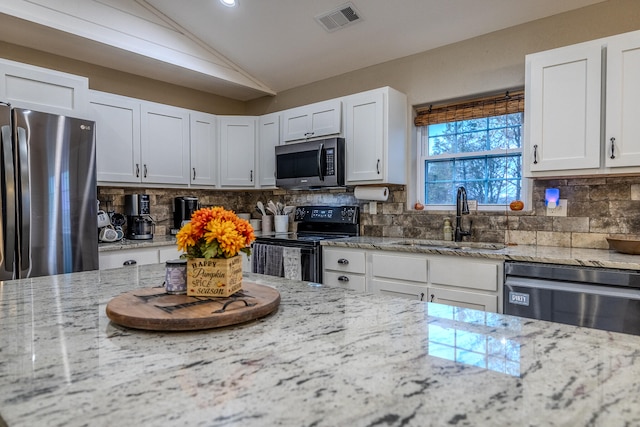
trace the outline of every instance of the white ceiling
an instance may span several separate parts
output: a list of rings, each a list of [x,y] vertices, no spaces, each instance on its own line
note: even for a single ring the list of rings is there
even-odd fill
[[[238,0],[239,4],[236,8],[225,7],[217,0],[190,0],[186,2],[171,0],[145,0],[152,6],[267,86],[277,92],[380,63],[410,55],[520,24],[603,1],[600,0],[350,0],[363,19],[359,22],[329,34],[313,18],[345,4],[348,0]]]
[[[217,0],[1,0],[0,5],[0,39],[44,51],[240,100],[254,99],[373,65],[418,53],[520,24],[604,1],[594,0],[350,0],[361,17],[361,21],[330,33],[317,23],[314,17],[345,5],[349,0],[240,0],[237,8],[227,8]]]

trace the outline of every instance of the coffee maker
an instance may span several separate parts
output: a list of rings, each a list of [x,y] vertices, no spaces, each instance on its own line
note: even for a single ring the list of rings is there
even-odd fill
[[[192,213],[198,209],[199,209],[199,203],[197,197],[187,196],[183,196],[174,198],[173,214],[174,222],[174,226],[170,233],[176,234],[185,222],[190,221]]]
[[[127,217],[127,231],[126,238],[134,240],[144,240],[153,239],[153,235],[155,224],[150,215],[150,205],[149,196],[145,194],[132,194],[130,195],[125,195],[125,213]]]

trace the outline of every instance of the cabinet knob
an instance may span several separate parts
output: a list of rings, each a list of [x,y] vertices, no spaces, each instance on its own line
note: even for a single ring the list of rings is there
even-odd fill
[[[611,137],[610,139],[611,145],[611,154],[610,159],[615,159],[615,152],[614,154],[615,148],[615,137]]]
[[[344,265],[348,265],[349,263],[349,261],[347,259],[341,258],[337,260],[338,264]]]
[[[420,301],[424,301],[424,295],[426,294],[422,293],[420,295]]]
[[[435,295],[433,294],[431,294],[430,297],[430,302],[434,302]]]
[[[349,282],[349,278],[346,276],[339,276],[338,279],[338,281],[343,282]]]

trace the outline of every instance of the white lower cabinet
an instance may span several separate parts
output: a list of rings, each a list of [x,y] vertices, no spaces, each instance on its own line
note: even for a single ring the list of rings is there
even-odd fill
[[[121,267],[130,261],[134,261],[136,265],[144,265],[161,263],[165,263],[166,261],[179,258],[182,252],[179,252],[176,245],[167,246],[140,248],[119,250],[113,251],[99,252],[99,269],[102,270]]]
[[[323,248],[323,283],[325,284],[352,289],[362,292],[366,292],[366,281],[365,277],[366,265],[365,254],[364,250],[339,248]]]
[[[492,312],[502,312],[503,272],[503,261],[472,257],[473,256],[437,255],[348,248],[323,247],[323,283],[330,285],[346,286],[353,289],[405,298],[434,302]]]

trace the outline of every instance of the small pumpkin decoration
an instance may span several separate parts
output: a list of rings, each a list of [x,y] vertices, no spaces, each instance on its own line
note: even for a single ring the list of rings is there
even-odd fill
[[[514,201],[512,201],[509,206],[512,211],[519,211],[523,209],[524,208],[524,204],[522,201],[518,200]]]

